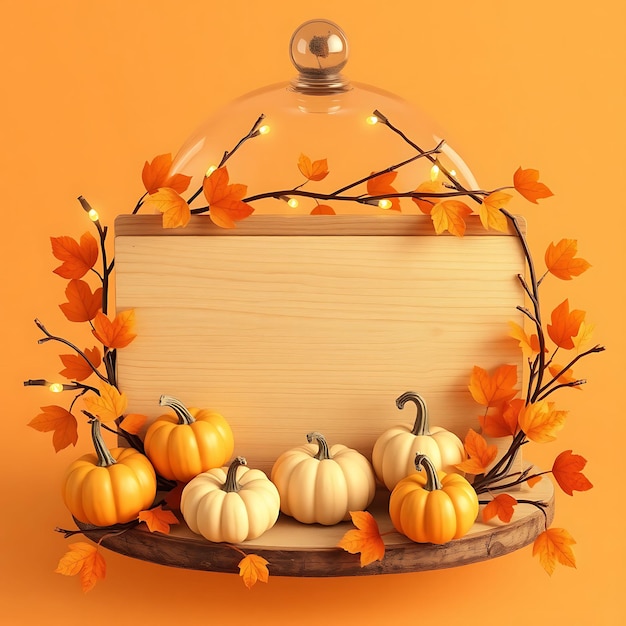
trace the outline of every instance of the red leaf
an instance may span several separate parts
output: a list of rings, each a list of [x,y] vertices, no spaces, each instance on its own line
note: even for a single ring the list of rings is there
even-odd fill
[[[59,305],[68,320],[75,322],[86,322],[94,319],[102,306],[102,288],[98,288],[92,293],[88,284],[81,280],[71,279],[65,291],[68,302]]]
[[[320,204],[315,207],[310,213],[312,215],[335,215],[336,213],[334,209],[328,205]]]
[[[574,491],[586,491],[593,487],[592,483],[581,473],[587,462],[581,455],[573,455],[571,449],[561,453],[555,460],[552,469],[552,473],[555,479],[563,491],[572,497]]]
[[[82,235],[79,243],[69,236],[55,237],[51,237],[52,251],[54,256],[64,263],[55,269],[54,273],[64,278],[71,279],[80,279],[94,266],[98,258],[99,253],[98,244],[95,238],[88,231]]]

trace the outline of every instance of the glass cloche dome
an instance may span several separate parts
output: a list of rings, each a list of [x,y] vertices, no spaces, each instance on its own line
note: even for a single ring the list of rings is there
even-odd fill
[[[366,84],[350,82],[342,71],[348,60],[349,47],[347,38],[339,26],[327,20],[318,19],[306,22],[296,29],[290,41],[290,58],[298,73],[290,82],[276,84],[245,94],[206,120],[184,144],[174,159],[173,173],[183,173],[193,177],[191,188],[198,188],[207,172],[221,163],[226,151],[232,151],[241,139],[255,128],[254,137],[240,146],[227,164],[230,182],[247,185],[247,198],[266,196],[251,202],[256,214],[309,214],[320,201],[309,197],[299,197],[288,206],[289,191],[299,188],[319,194],[343,196],[358,196],[367,192],[365,183],[353,185],[376,172],[381,172],[410,160],[408,164],[395,168],[397,175],[392,184],[396,192],[408,192],[437,175],[431,159],[414,157],[421,151],[432,151],[446,135],[419,110],[397,96]],[[437,157],[443,170],[453,171],[457,180],[467,188],[476,189],[477,185],[467,165],[446,141]],[[381,207],[330,198],[322,201],[337,213],[381,214]],[[306,179],[297,167],[302,154],[312,161],[327,159],[328,175],[318,181]],[[420,209],[408,198],[402,198],[401,206],[402,213],[417,213]],[[385,118],[406,137],[383,123],[375,123]]]

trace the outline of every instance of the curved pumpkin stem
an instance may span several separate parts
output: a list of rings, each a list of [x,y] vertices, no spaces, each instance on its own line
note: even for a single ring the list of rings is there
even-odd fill
[[[308,443],[316,441],[319,447],[318,451],[314,457],[319,460],[323,460],[332,459],[329,448],[327,442],[322,434],[318,432],[311,432],[306,435]]]
[[[415,460],[415,466],[418,471],[421,471],[422,467],[426,471],[427,479],[424,489],[428,491],[432,491],[442,489],[442,484],[439,478],[437,470],[430,459],[425,455],[417,453]]]
[[[108,467],[115,464],[116,461],[111,454],[102,437],[100,422],[99,418],[93,417],[90,419],[91,425],[91,434],[94,447],[98,460],[97,466],[101,467]]]
[[[237,482],[236,476],[238,467],[247,465],[247,460],[243,457],[236,457],[231,463],[228,469],[226,479],[224,484],[222,490],[226,492],[239,492],[240,486]]]
[[[181,401],[171,396],[165,395],[161,395],[159,401],[159,406],[167,406],[173,409],[179,420],[179,424],[186,424],[188,425],[196,421],[187,408]]]
[[[414,402],[417,408],[417,414],[412,431],[412,434],[417,436],[430,435],[427,405],[423,398],[418,394],[416,392],[408,391],[399,396],[396,400],[397,409],[403,409],[406,402],[410,401]]]

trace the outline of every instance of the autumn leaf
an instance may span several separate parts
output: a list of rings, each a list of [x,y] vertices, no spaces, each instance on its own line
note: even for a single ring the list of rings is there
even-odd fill
[[[98,288],[92,293],[90,286],[84,280],[75,279],[71,279],[65,291],[68,302],[59,305],[64,314],[69,321],[78,322],[84,322],[93,320],[102,306],[102,288]]]
[[[83,592],[88,592],[94,587],[98,580],[104,580],[106,573],[106,564],[104,558],[99,551],[99,547],[85,542],[79,542],[69,545],[70,550],[63,556],[59,562],[55,572],[63,575],[70,576],[79,575]]]
[[[150,532],[159,532],[165,534],[169,534],[171,525],[179,524],[179,520],[173,512],[169,510],[164,510],[161,505],[160,505],[152,509],[143,511],[138,514],[138,519],[146,524]]]
[[[422,198],[418,197],[413,197],[412,199],[417,205],[422,213],[430,215],[433,208],[439,201],[439,198],[435,196],[429,198],[427,194],[442,194],[445,190],[441,181],[425,181],[419,185],[414,193],[423,194],[427,196]]]
[[[572,537],[565,529],[559,528],[550,528],[538,535],[533,544],[533,556],[538,555],[541,564],[550,577],[558,563],[566,566],[575,568],[576,566],[574,554],[570,546],[576,543]]]
[[[497,456],[497,446],[493,444],[489,445],[484,437],[470,428],[465,438],[464,445],[466,451],[469,457],[466,461],[456,465],[458,470],[471,474],[482,474]]]
[[[554,195],[547,186],[539,181],[539,171],[534,169],[522,169],[520,166],[514,175],[514,187],[523,197],[531,202],[536,203],[540,199],[546,198]]]
[[[60,358],[65,368],[59,372],[63,376],[71,380],[80,381],[84,380],[90,376],[101,363],[101,357],[100,350],[95,346],[92,350],[86,348],[83,353],[87,357],[88,362],[81,356],[77,354],[70,354],[60,355]]]
[[[210,210],[209,215],[212,221],[217,225],[224,228],[232,228],[236,226],[235,222],[245,219],[253,213],[254,209],[242,200],[246,196],[247,186],[240,184],[229,184],[229,175],[226,167],[220,167],[213,171],[209,176],[204,179],[203,186],[204,194],[209,204]]]
[[[573,337],[577,336],[579,332],[581,323],[583,322],[586,314],[585,311],[577,310],[569,311],[569,301],[566,299],[552,311],[551,318],[552,323],[547,325],[548,334],[554,343],[561,348],[568,350],[574,348],[574,344]]]
[[[500,232],[508,232],[508,218],[502,213],[501,209],[505,207],[512,197],[512,195],[501,191],[497,191],[490,194],[484,198],[479,210],[479,214],[482,225],[486,229],[493,229]]]
[[[526,405],[520,412],[519,419],[519,425],[529,439],[537,443],[544,443],[556,440],[556,433],[563,428],[568,411],[554,410],[554,403],[543,400],[540,401]]]
[[[312,161],[308,156],[301,154],[298,161],[298,168],[304,177],[312,181],[321,181],[327,176],[329,172],[327,163],[327,159],[324,159]]]
[[[509,335],[519,341],[519,345],[522,350],[523,355],[527,358],[539,353],[540,349],[538,337],[536,333],[529,336],[525,331],[522,326],[513,321],[508,322],[510,329]]]
[[[334,209],[328,205],[320,204],[315,207],[310,213],[312,215],[335,215],[336,213]]]
[[[485,370],[477,366],[474,366],[470,380],[469,390],[474,400],[479,404],[487,407],[494,406],[512,399],[517,395],[518,390],[514,388],[517,383],[517,367],[514,365],[502,365],[491,375]]]
[[[188,187],[192,177],[181,174],[176,174],[170,175],[170,172],[173,160],[171,154],[164,154],[155,157],[151,162],[146,161],[142,171],[142,180],[145,188],[148,193],[153,194],[160,188],[170,188],[181,195]]]
[[[128,402],[126,394],[120,391],[114,386],[104,382],[98,388],[99,394],[91,393],[84,397],[84,402],[89,412],[97,416],[103,422],[110,422],[115,420],[125,412]]]
[[[383,560],[385,553],[385,546],[379,531],[377,523],[373,516],[368,511],[356,511],[350,513],[352,521],[356,528],[346,532],[340,541],[337,546],[352,554],[360,553],[360,566],[363,567],[377,560]]]
[[[577,241],[572,239],[563,239],[557,244],[551,243],[548,247],[545,254],[545,263],[548,271],[558,278],[565,280],[570,280],[586,271],[591,266],[586,260],[575,256],[577,252]]]
[[[558,455],[554,462],[552,469],[552,473],[555,479],[563,491],[572,497],[574,491],[587,491],[593,487],[592,483],[581,473],[587,462],[582,456],[572,454],[572,450],[567,450]]]
[[[542,476],[540,475],[534,475],[536,476],[531,476],[527,479],[526,484],[527,482],[528,487],[532,488],[542,480]]]
[[[103,313],[98,313],[93,320],[93,334],[101,343],[109,348],[123,348],[130,344],[136,336],[134,332],[135,326],[135,317],[134,308],[118,313],[112,322]]]
[[[461,201],[455,200],[447,200],[437,203],[432,209],[430,213],[437,235],[447,231],[453,235],[461,237],[465,234],[466,225],[464,218],[472,213],[471,208]]]
[[[267,584],[269,577],[269,572],[267,566],[269,563],[266,559],[254,554],[248,554],[238,564],[241,576],[245,585],[249,590],[258,580]]]
[[[137,435],[139,434],[146,423],[148,419],[146,415],[132,413],[126,415],[120,423],[119,426],[121,429],[130,434]]]
[[[520,412],[524,405],[525,401],[521,399],[515,399],[500,404],[495,412],[484,415],[479,417],[479,422],[483,433],[487,436],[497,438],[515,435],[518,429],[518,417]]]
[[[503,522],[507,523],[511,521],[514,512],[514,508],[518,501],[513,497],[505,493],[501,493],[495,497],[487,504],[483,510],[483,521],[486,522],[496,516]]]
[[[175,190],[167,187],[159,189],[155,192],[145,201],[144,206],[147,209],[152,209],[162,213],[162,222],[163,228],[176,228],[186,226],[190,219],[191,214],[189,205],[185,199]]]
[[[367,180],[367,193],[371,196],[384,196],[388,194],[396,194],[397,190],[391,185],[397,176],[397,171],[390,171],[378,175]],[[396,197],[394,198],[389,198],[391,205],[388,210],[393,210],[400,211],[400,199]]]
[[[567,385],[576,382],[577,380],[573,375],[573,369],[571,368],[564,370],[562,366],[554,363],[549,365],[548,369],[551,375],[555,378],[557,383]],[[579,383],[578,385],[573,385],[572,388],[582,391],[582,387]]]
[[[584,321],[582,321],[580,325],[578,333],[572,339],[574,346],[579,353],[584,347],[590,343],[595,329],[595,325]]]
[[[68,411],[64,408],[56,405],[47,406],[41,407],[42,413],[37,416],[27,425],[41,432],[48,432],[53,431],[53,446],[57,452],[71,445],[75,446],[78,439],[77,419]]]
[[[68,236],[56,237],[51,237],[52,251],[54,256],[63,262],[60,266],[53,270],[55,274],[67,279],[81,279],[95,264],[99,256],[98,243],[91,233],[87,232],[80,237],[80,243]]]

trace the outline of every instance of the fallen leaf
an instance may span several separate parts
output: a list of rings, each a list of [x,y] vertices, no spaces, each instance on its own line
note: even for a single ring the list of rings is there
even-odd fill
[[[79,542],[69,545],[70,550],[61,558],[55,571],[57,573],[68,576],[80,575],[81,587],[84,592],[88,592],[94,587],[98,580],[104,580],[106,573],[106,563],[103,556],[99,553],[99,547],[85,542]]]
[[[484,198],[479,210],[480,221],[485,229],[492,229],[501,232],[508,232],[508,219],[500,209],[504,208],[512,198],[512,195],[501,191],[497,191],[490,194]]]
[[[447,231],[453,235],[461,237],[465,234],[466,225],[464,218],[472,213],[471,208],[461,201],[455,200],[447,200],[437,203],[432,209],[430,213],[437,235]]]
[[[122,420],[119,425],[121,429],[130,434],[137,435],[139,434],[146,423],[148,418],[146,415],[132,413],[124,416]]]
[[[556,433],[563,428],[568,411],[554,410],[554,403],[548,401],[544,399],[537,402],[528,404],[520,411],[519,420],[519,425],[529,439],[537,443],[544,443],[556,440]]]
[[[493,498],[493,500],[487,504],[483,510],[483,521],[486,522],[496,516],[503,522],[507,523],[511,521],[514,512],[514,508],[518,501],[513,497],[506,493],[502,493]]]
[[[160,505],[152,509],[143,511],[138,514],[138,519],[146,524],[150,532],[159,532],[165,534],[169,534],[170,530],[170,525],[174,525],[179,524],[179,520],[173,512],[169,510],[164,510],[161,505]]]
[[[520,166],[514,175],[514,187],[523,197],[531,202],[536,203],[540,199],[546,198],[553,195],[552,191],[544,184],[539,181],[539,171],[534,169],[522,169]]]
[[[548,247],[545,254],[545,263],[548,271],[558,278],[565,280],[570,280],[586,271],[591,265],[584,259],[575,257],[577,250],[577,240],[569,239],[563,239],[557,244],[551,243]]]
[[[160,188],[170,188],[180,194],[187,190],[192,177],[178,173],[170,176],[170,172],[173,160],[171,154],[163,154],[157,156],[150,162],[146,161],[142,171],[142,180],[145,188],[148,193],[153,194]]]
[[[464,446],[469,458],[460,464],[455,465],[458,470],[471,474],[482,474],[495,459],[497,454],[497,446],[492,444],[488,444],[485,438],[474,430],[470,428],[464,440]]]
[[[84,280],[75,279],[71,279],[65,291],[68,302],[59,305],[64,314],[69,321],[78,322],[84,322],[93,320],[102,307],[102,288],[98,288],[92,293],[90,286]]]
[[[304,177],[305,176],[308,180],[315,181],[320,181],[326,177],[329,172],[327,163],[327,159],[323,159],[312,161],[308,156],[301,154],[298,161],[298,168]]]
[[[539,353],[540,349],[538,336],[536,333],[529,336],[525,331],[522,326],[513,321],[509,321],[508,323],[511,330],[509,335],[519,341],[519,345],[522,350],[523,355],[527,358]]]
[[[114,386],[104,382],[98,388],[99,394],[93,393],[84,396],[84,402],[89,412],[97,416],[103,422],[110,422],[114,421],[124,414],[128,402],[126,394],[120,391]]]
[[[355,511],[350,513],[351,519],[356,528],[346,532],[340,541],[337,546],[352,554],[360,553],[360,566],[363,567],[377,560],[383,560],[385,553],[385,546],[379,531],[378,524],[372,515],[366,511]]]
[[[176,228],[186,226],[189,221],[191,216],[189,204],[178,192],[171,188],[160,188],[147,198],[143,206],[147,209],[151,209],[162,213],[163,219],[162,224],[164,228]]]
[[[68,236],[56,237],[51,237],[52,250],[54,257],[64,262],[53,271],[58,275],[67,279],[80,279],[94,266],[98,259],[99,254],[98,243],[91,233],[87,232],[80,237],[80,243]]]
[[[391,185],[397,176],[397,171],[392,171],[386,172],[367,180],[367,193],[371,196],[384,196],[388,194],[396,194],[397,190]],[[388,210],[393,210],[400,211],[400,199],[396,197],[394,198],[389,198],[391,205]]]
[[[592,483],[581,473],[587,462],[582,456],[572,454],[572,450],[567,450],[558,455],[554,462],[552,469],[552,473],[555,479],[563,491],[572,497],[574,491],[587,491],[593,487]]]
[[[247,588],[250,589],[258,580],[267,584],[269,577],[269,571],[267,567],[269,563],[266,559],[254,554],[248,554],[240,561],[238,565],[242,579]]]
[[[209,217],[217,225],[224,228],[232,228],[236,226],[235,222],[245,219],[253,213],[254,209],[242,200],[246,196],[247,186],[240,184],[229,184],[229,175],[226,167],[220,167],[213,171],[210,176],[205,178],[203,184],[203,190],[210,207]]]
[[[101,354],[97,346],[92,349],[86,348],[82,353],[87,357],[88,362],[81,356],[77,354],[70,354],[60,355],[60,358],[65,368],[59,373],[70,380],[80,381],[84,380],[93,374],[94,370],[100,366],[101,362]]]
[[[553,363],[549,365],[548,369],[553,378],[556,378],[557,383],[562,384],[567,384],[572,383],[577,381],[577,378],[573,376],[573,369],[571,368],[563,370],[563,366]],[[582,391],[582,385],[577,385],[571,388]]]
[[[517,384],[517,366],[513,365],[502,365],[496,369],[492,375],[482,368],[474,365],[470,380],[469,390],[474,400],[479,404],[487,407],[494,406],[512,399],[518,394],[518,390],[514,388]]]
[[[47,406],[41,407],[42,413],[37,416],[27,425],[41,432],[48,432],[53,431],[53,446],[57,452],[71,445],[75,446],[78,439],[78,427],[76,418],[68,411],[64,408],[56,405]]]
[[[553,573],[557,563],[570,567],[576,568],[575,558],[572,550],[570,546],[576,543],[572,537],[565,529],[559,528],[550,528],[538,535],[533,544],[533,556],[538,555],[542,566],[549,575]]]
[[[441,194],[445,191],[442,181],[425,181],[416,188],[415,193],[421,194],[425,194],[425,197],[413,197],[412,199],[417,205],[422,213],[430,215],[433,208],[440,200],[436,194]],[[429,198],[429,194],[435,194],[435,195]]]
[[[552,311],[551,318],[552,323],[547,325],[548,334],[554,343],[561,348],[568,350],[574,348],[574,344],[573,337],[577,336],[579,332],[581,324],[584,320],[586,313],[581,310],[575,310],[569,311],[569,301],[566,299]]]
[[[320,204],[315,207],[310,213],[312,215],[335,215],[336,213],[334,209],[328,205]]]
[[[514,399],[509,401],[502,403],[496,407],[496,411],[479,417],[479,421],[483,433],[487,436],[497,438],[516,435],[518,428],[518,420],[519,414],[525,403],[523,399]]]
[[[118,348],[123,348],[130,344],[136,336],[134,332],[135,326],[135,316],[134,309],[119,312],[112,322],[103,313],[98,313],[93,320],[93,335],[104,345],[111,349]]]

